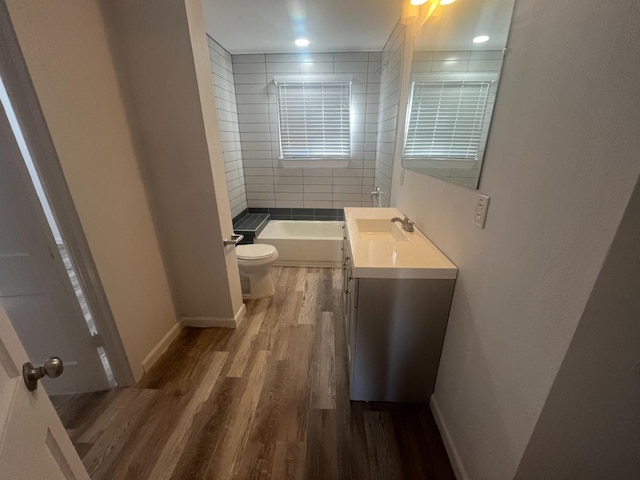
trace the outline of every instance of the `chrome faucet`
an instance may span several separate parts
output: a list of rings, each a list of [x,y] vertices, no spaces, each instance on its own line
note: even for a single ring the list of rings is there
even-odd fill
[[[411,221],[406,215],[404,219],[398,218],[400,217],[395,217],[391,219],[391,222],[401,222],[402,226],[403,229],[408,232],[414,232],[414,228],[415,222]]]
[[[381,207],[381,191],[380,187],[376,187],[376,188],[370,195],[372,199],[373,205],[373,207]]]

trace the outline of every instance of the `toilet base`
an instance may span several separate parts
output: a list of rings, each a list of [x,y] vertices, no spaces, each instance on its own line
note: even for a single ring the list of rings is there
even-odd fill
[[[242,293],[243,299],[257,299],[266,298],[275,295],[275,288],[269,269],[265,273],[259,274],[241,275]]]

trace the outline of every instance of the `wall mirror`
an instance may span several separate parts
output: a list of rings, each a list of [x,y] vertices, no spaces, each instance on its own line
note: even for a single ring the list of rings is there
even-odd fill
[[[474,188],[478,186],[498,85],[513,7],[514,0],[458,0],[452,3],[443,0],[440,7],[422,26],[418,26],[414,38],[404,143],[402,150],[402,167]]]

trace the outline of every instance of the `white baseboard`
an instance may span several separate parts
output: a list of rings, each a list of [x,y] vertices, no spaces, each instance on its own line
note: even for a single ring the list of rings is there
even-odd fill
[[[246,305],[243,303],[233,318],[200,317],[182,317],[180,320],[180,324],[184,327],[209,328],[215,327],[224,328],[230,328],[235,329],[244,317],[246,312]]]
[[[179,334],[183,327],[181,323],[177,322],[167,333],[142,361],[142,367],[145,372],[148,372],[149,370],[158,360],[167,349],[172,342]]]
[[[447,452],[455,475],[458,480],[469,480],[469,477],[455,445],[443,418],[435,397],[433,394],[430,399],[430,407]]]

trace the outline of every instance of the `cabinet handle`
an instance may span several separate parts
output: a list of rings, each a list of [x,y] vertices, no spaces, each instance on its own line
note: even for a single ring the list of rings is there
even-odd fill
[[[345,290],[345,294],[350,294],[351,292],[351,290]]]

